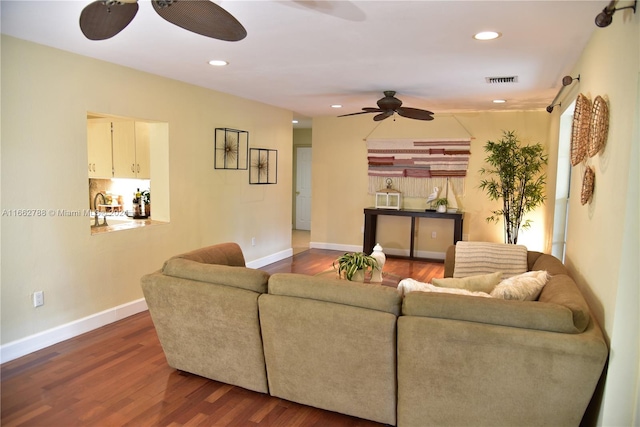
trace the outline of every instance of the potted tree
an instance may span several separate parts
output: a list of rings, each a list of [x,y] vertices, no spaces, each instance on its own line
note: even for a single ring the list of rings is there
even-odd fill
[[[362,252],[356,252],[352,253],[346,253],[333,262],[333,268],[336,270],[339,277],[352,281],[364,281],[365,275],[368,271],[371,272],[375,269],[379,268],[377,261],[375,258]]]
[[[525,215],[543,203],[545,199],[544,191],[546,176],[543,172],[544,167],[547,163],[548,157],[544,152],[544,147],[539,143],[532,145],[521,145],[514,131],[503,131],[503,138],[495,142],[489,140],[485,145],[484,149],[488,154],[485,160],[489,167],[480,169],[480,174],[488,177],[481,180],[479,187],[487,192],[490,200],[502,200],[502,209],[492,211],[492,215],[485,219],[489,222],[498,222],[501,216],[504,220],[504,235],[505,243],[516,244],[520,228],[527,229],[532,222],[528,219],[523,221]]]

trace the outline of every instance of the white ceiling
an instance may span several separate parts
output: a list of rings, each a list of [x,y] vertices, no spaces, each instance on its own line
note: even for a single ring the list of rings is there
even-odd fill
[[[357,112],[363,107],[375,107],[384,90],[395,90],[406,107],[423,108],[437,113],[465,111],[543,109],[549,105],[561,88],[561,79],[571,71],[593,31],[606,31],[595,26],[594,19],[609,1],[517,1],[269,1],[220,1],[216,2],[237,18],[247,30],[248,36],[240,42],[225,42],[191,33],[169,23],[156,14],[149,1],[140,0],[140,9],[131,24],[115,37],[104,41],[90,41],[83,36],[78,23],[80,12],[90,1],[68,1],[1,0],[1,33],[291,110],[300,119]],[[494,30],[503,34],[498,40],[481,42],[473,39],[473,34],[482,30]],[[518,76],[518,83],[487,84],[485,77]],[[226,59],[230,64],[224,68],[210,67],[208,60]],[[505,104],[492,104],[494,98],[507,99]],[[343,104],[342,110],[331,109],[330,104]]]

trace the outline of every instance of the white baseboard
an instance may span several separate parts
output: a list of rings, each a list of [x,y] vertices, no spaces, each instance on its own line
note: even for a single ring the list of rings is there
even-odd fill
[[[141,312],[147,310],[147,305],[145,299],[143,298],[127,303],[123,304],[66,324],[8,343],[0,346],[0,363],[4,363],[15,359],[82,334]]]
[[[287,258],[293,256],[293,249],[289,247],[289,249],[252,261],[246,263],[246,267],[256,269],[264,266]]]
[[[319,242],[310,242],[310,248],[321,249],[341,251],[348,252],[358,252],[362,251],[362,245],[349,245],[329,243]]]
[[[319,242],[310,242],[310,248],[333,250],[348,252],[359,252],[363,250],[362,246],[354,245],[346,245],[329,243]],[[444,260],[446,253],[444,252],[420,251],[416,251],[414,254],[415,257],[429,259]],[[397,249],[383,249],[383,253],[390,255],[409,257],[409,250]]]

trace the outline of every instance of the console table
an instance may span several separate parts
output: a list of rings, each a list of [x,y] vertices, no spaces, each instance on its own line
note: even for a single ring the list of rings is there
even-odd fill
[[[415,225],[416,218],[425,218],[448,219],[453,220],[454,232],[453,244],[462,239],[463,221],[463,213],[440,213],[435,211],[425,210],[402,209],[398,210],[385,209],[365,208],[364,211],[365,218],[363,252],[368,254],[372,252],[376,242],[377,220],[379,215],[392,216],[402,216],[411,218],[410,250],[409,255],[409,259],[417,259],[414,255]]]

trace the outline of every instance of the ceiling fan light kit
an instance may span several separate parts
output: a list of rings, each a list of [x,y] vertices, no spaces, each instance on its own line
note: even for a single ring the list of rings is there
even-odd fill
[[[364,111],[341,115],[337,117],[343,117],[371,113],[378,113],[373,117],[374,121],[381,121],[396,114],[411,119],[429,121],[434,119],[431,111],[407,107],[402,107],[402,101],[395,97],[396,91],[384,91],[385,96],[377,101],[378,108],[368,107],[361,108]]]
[[[209,0],[152,0],[151,2],[155,11],[165,20],[186,30],[211,38],[227,41],[238,41],[244,39],[247,33],[244,27],[226,10]],[[104,40],[113,37],[125,28],[134,18],[138,10],[138,4],[136,0],[97,0],[86,6],[82,11],[80,17],[80,29],[89,40]]]

